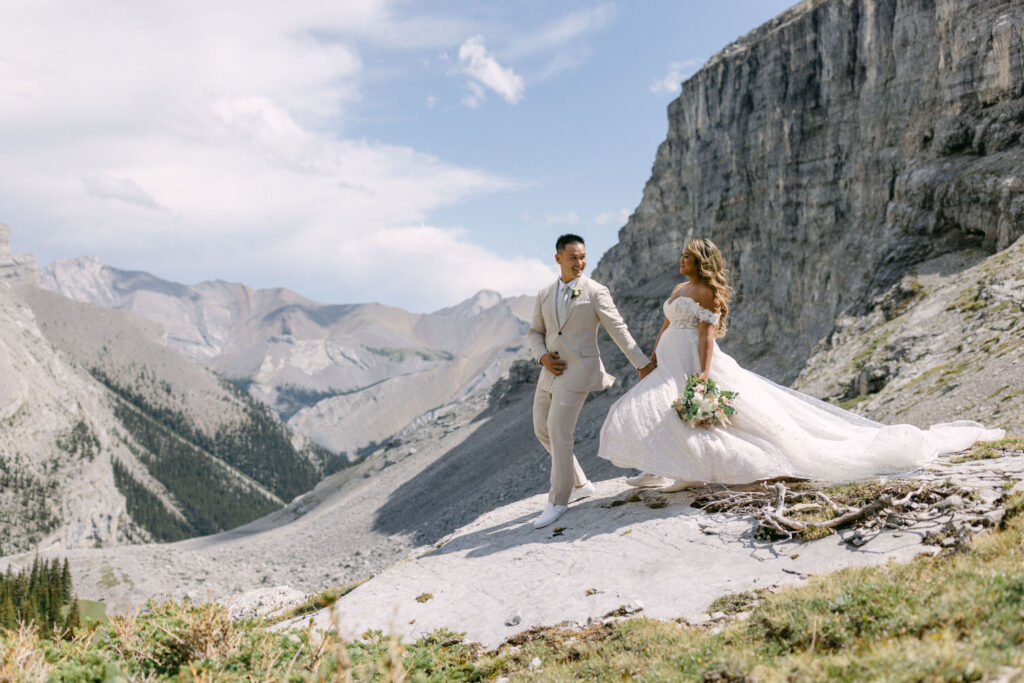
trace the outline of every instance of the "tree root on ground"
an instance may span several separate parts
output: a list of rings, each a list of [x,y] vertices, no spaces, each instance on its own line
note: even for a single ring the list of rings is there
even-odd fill
[[[912,483],[898,481],[865,483],[827,489],[817,488],[807,482],[775,482],[762,482],[758,488],[743,490],[705,488],[699,493],[692,505],[708,512],[722,512],[754,516],[757,526],[754,535],[767,540],[789,540],[797,536],[803,540],[819,538],[845,527],[896,529],[949,516],[949,520],[943,529],[949,531],[929,540],[946,547],[969,544],[969,536],[959,527],[988,526],[987,518],[962,514],[961,509],[971,493],[952,483],[933,482],[911,489]],[[857,546],[865,542],[859,535],[850,540]],[[954,538],[951,544],[945,538]]]

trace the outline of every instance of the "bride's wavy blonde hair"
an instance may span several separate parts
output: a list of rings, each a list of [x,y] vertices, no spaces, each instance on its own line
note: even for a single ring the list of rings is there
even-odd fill
[[[698,277],[703,284],[711,288],[714,294],[714,302],[720,306],[720,318],[716,331],[716,338],[721,338],[726,334],[729,308],[729,300],[732,294],[733,290],[728,281],[729,274],[719,248],[710,239],[702,238],[696,238],[687,242],[684,249],[689,250],[696,260]]]

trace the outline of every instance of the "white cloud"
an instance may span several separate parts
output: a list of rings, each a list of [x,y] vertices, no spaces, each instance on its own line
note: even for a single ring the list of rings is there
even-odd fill
[[[552,22],[538,30],[529,32],[513,42],[505,52],[510,58],[517,58],[537,53],[558,49],[588,34],[601,30],[611,23],[616,13],[614,4],[602,3],[595,6],[572,12]]]
[[[425,106],[430,109],[434,108],[438,102],[439,98],[433,95],[428,95],[425,101]]]
[[[682,82],[697,71],[705,61],[700,59],[691,59],[681,62],[671,62],[668,66],[665,75],[652,80],[650,87],[651,92],[658,94],[675,94],[680,92]]]
[[[466,82],[466,88],[469,92],[460,100],[461,104],[472,109],[478,109],[486,100],[486,95],[483,87],[473,81]]]
[[[86,191],[99,198],[112,199],[150,209],[160,209],[159,204],[134,181],[128,178],[119,178],[102,174],[88,173],[82,179]]]
[[[364,72],[355,38],[386,41],[392,16],[384,0],[361,0],[326,4],[315,0],[256,5],[239,0],[185,6],[96,0],[86,13],[74,1],[6,5],[0,33],[0,206],[16,235],[31,235],[33,249],[64,255],[97,254],[113,265],[148,270],[173,279],[237,278],[258,286],[314,284],[334,301],[384,299],[383,282],[397,304],[423,309],[453,303],[452,297],[487,287],[508,293],[532,290],[550,274],[545,265],[492,253],[472,243],[471,235],[441,227],[421,228],[433,211],[484,193],[516,187],[518,183],[478,169],[457,166],[407,147],[343,137],[347,112],[359,102]],[[454,275],[437,269],[440,262],[451,268],[461,258],[477,260]],[[398,22],[403,31],[416,32],[415,22]]]
[[[574,211],[569,211],[563,214],[545,214],[545,222],[547,225],[560,224],[566,224],[571,225],[579,223],[579,215]]]
[[[533,258],[506,258],[478,245],[466,242],[462,231],[419,225],[371,232],[340,242],[324,256],[325,264],[347,271],[348,276],[362,281],[378,275],[373,256],[387,253],[389,271],[415,273],[414,286],[436,291],[435,297],[445,301],[459,301],[471,296],[481,289],[481,282],[507,296],[536,293],[542,284],[558,276],[555,267]],[[389,278],[382,283],[383,291],[394,296],[401,293],[400,289],[409,286],[403,278]],[[397,291],[388,291],[389,286]]]
[[[491,89],[497,93],[508,103],[515,104],[521,100],[525,89],[523,78],[517,74],[512,68],[501,66],[488,52],[484,43],[483,35],[476,35],[466,40],[459,48],[459,62],[464,72],[481,84]]]
[[[610,224],[614,222],[623,225],[627,222],[630,214],[629,210],[625,208],[622,208],[618,210],[611,210],[603,212],[597,215],[594,220],[595,223],[602,226]]]

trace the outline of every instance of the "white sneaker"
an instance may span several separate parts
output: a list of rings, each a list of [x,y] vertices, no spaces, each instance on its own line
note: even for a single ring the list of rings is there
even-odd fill
[[[677,479],[671,484],[660,489],[661,491],[666,493],[677,492],[693,488],[697,488],[703,486],[704,482],[689,481],[680,479]]]
[[[570,504],[576,501],[593,496],[596,492],[596,489],[592,482],[589,481],[585,484],[574,488],[568,501]]]
[[[662,487],[671,484],[673,480],[660,476],[641,472],[640,474],[624,479],[629,486],[641,488],[652,487]]]
[[[534,527],[538,529],[544,527],[553,523],[563,514],[568,510],[568,505],[556,505],[549,502],[542,513],[533,523]]]

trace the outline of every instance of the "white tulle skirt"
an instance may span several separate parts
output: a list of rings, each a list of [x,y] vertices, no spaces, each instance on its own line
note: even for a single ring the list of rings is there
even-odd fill
[[[928,463],[939,454],[964,450],[977,441],[1003,438],[1003,429],[988,429],[975,421],[961,421],[934,425],[925,431],[911,425],[883,425],[778,384],[744,369],[715,344],[709,376],[723,389],[740,392],[734,403],[736,413],[728,427],[690,428],[677,415],[670,405],[684,391],[690,375],[699,372],[699,348],[696,328],[668,327],[657,346],[658,367],[612,405],[601,431],[599,455],[619,466],[688,481],[740,484],[782,476],[831,481],[849,481],[910,471]]]

